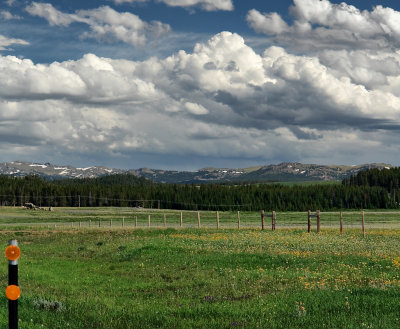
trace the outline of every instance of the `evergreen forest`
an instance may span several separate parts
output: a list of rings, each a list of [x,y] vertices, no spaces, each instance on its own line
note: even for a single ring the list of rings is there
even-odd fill
[[[231,210],[254,211],[263,209],[267,211],[303,211],[319,209],[323,211],[345,209],[382,209],[397,208],[400,194],[399,188],[400,174],[400,168],[382,169],[384,170],[373,169],[360,172],[356,175],[346,179],[340,184],[290,185],[258,183],[254,184],[206,184],[198,185],[192,184],[184,185],[155,183],[144,178],[139,178],[133,175],[113,175],[87,179],[69,179],[50,181],[38,176],[12,177],[4,175],[0,177],[0,206],[21,206],[28,202],[40,207],[78,207],[113,206],[192,210]]]

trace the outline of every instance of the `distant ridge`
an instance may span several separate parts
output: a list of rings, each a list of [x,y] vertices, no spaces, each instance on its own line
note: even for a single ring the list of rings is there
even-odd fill
[[[290,182],[317,181],[337,181],[358,173],[360,171],[373,168],[384,169],[388,169],[393,167],[392,165],[380,163],[365,164],[352,166],[332,165],[303,164],[295,162],[285,162],[280,164],[255,167],[230,169],[232,168],[204,168],[194,172],[153,169],[146,168],[125,170],[100,166],[94,166],[83,168],[77,168],[67,165],[55,165],[48,163],[43,164],[19,161],[0,163],[0,175],[18,176],[37,175],[47,179],[84,178],[94,178],[106,175],[119,174],[132,174],[139,177],[144,177],[156,182],[175,183],[201,183],[224,182]]]

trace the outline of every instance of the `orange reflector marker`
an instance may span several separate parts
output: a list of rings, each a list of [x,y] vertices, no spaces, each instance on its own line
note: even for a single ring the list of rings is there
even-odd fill
[[[19,287],[15,285],[10,285],[6,288],[5,292],[6,296],[9,300],[17,300],[20,296],[21,295],[21,291]]]
[[[5,254],[8,260],[13,261],[17,260],[20,256],[21,252],[19,247],[14,245],[10,245],[6,248],[5,253]]]

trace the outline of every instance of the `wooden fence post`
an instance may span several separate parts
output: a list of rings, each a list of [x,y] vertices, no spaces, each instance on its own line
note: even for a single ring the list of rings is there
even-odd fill
[[[240,219],[240,211],[237,211],[238,226],[238,230],[239,229],[241,228]]]
[[[316,211],[317,223],[317,233],[321,233],[321,229],[320,216],[320,210],[318,210]]]
[[[340,212],[340,232],[342,235],[343,231],[343,214],[341,210]]]
[[[276,213],[274,210],[272,213],[272,231],[275,231],[276,227]]]
[[[365,226],[365,214],[363,210],[362,212],[362,229],[363,237],[367,236],[366,235]]]
[[[123,216],[122,221],[122,227],[126,226],[125,225],[125,221]]]
[[[151,215],[148,215],[148,226],[150,229],[151,225]]]
[[[184,226],[183,225],[183,212],[180,212],[180,227]]]
[[[164,227],[168,226],[166,224],[166,214],[163,215],[164,223]]]
[[[261,210],[261,229],[264,230],[265,228],[265,217],[264,210]]]
[[[110,227],[112,227],[112,219],[110,219]]]
[[[216,214],[217,228],[218,230],[220,228],[219,217],[219,213],[217,210]]]
[[[137,228],[138,224],[138,220],[136,215],[135,217],[135,228]]]
[[[101,227],[101,222],[99,218],[98,227]]]
[[[198,218],[198,228],[202,227],[201,226],[200,213],[199,211],[197,212]]]
[[[311,210],[308,210],[308,233],[312,232],[311,231]]]

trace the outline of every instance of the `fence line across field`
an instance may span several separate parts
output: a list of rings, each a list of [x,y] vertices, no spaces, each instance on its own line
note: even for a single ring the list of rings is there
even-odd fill
[[[90,195],[58,195],[54,196],[32,195],[4,195],[0,195],[0,206],[23,206],[28,203],[35,207],[40,208],[60,207],[67,206],[80,208],[83,207],[122,207],[140,207],[144,209],[161,209],[162,204],[167,204],[175,206],[181,209],[203,209],[243,209],[243,207],[248,207],[253,208],[251,203],[243,204],[220,204],[216,205],[178,201],[169,201],[158,199],[131,199],[108,197],[98,197]]]
[[[0,224],[2,226],[24,226],[56,228],[74,227],[79,228],[135,228],[139,229],[152,228],[210,228],[223,229],[235,228],[240,229],[259,228],[263,230],[290,229],[300,229],[310,233],[314,231],[318,233],[326,229],[337,229],[342,233],[349,229],[359,229],[365,237],[368,229],[400,229],[400,212],[366,212],[362,211],[340,212],[322,212],[318,211],[312,212],[278,212],[272,211],[268,212],[262,211],[258,214],[254,212],[243,215],[240,211],[235,212],[187,211],[164,211],[142,210],[135,212],[124,212],[106,219],[99,218],[95,219],[82,219],[66,222],[59,221],[55,222],[18,223]],[[384,220],[390,216],[393,220]]]

